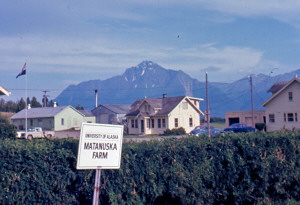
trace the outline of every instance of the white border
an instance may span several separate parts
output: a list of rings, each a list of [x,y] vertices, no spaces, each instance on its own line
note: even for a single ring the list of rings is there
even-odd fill
[[[118,169],[120,168],[121,160],[122,147],[123,133],[123,125],[102,124],[92,123],[82,123],[80,136],[78,149],[77,162],[77,169]],[[118,161],[116,166],[109,165],[103,165],[95,160],[96,161],[91,164],[87,165],[83,165],[83,163],[86,164],[82,158],[83,154],[82,154],[84,146],[84,144],[87,140],[84,137],[84,136],[86,129],[91,128],[91,127],[98,131],[108,129],[112,132],[120,135],[119,139],[115,139],[109,140],[118,144],[118,155],[116,158],[117,162]],[[104,142],[103,141],[103,139],[91,139],[100,143]],[[115,165],[115,160],[114,163]]]

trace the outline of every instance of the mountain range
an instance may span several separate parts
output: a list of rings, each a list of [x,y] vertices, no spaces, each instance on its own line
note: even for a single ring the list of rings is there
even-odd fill
[[[180,70],[166,69],[151,61],[142,61],[139,65],[129,68],[121,75],[115,76],[105,80],[95,80],[85,81],[75,85],[71,85],[61,92],[55,100],[60,105],[70,105],[75,106],[80,105],[89,110],[94,108],[95,104],[95,90],[98,90],[98,104],[132,104],[136,99],[149,98],[161,98],[163,93],[169,96],[191,96],[205,99],[200,104],[200,108],[203,112],[206,108],[206,83],[193,78]],[[224,117],[226,111],[232,111],[251,110],[251,101],[250,82],[248,76],[239,80],[230,83],[208,82],[209,94],[209,101],[211,116],[218,117]],[[281,81],[288,81],[300,74],[300,69],[291,72],[275,76],[270,76],[262,74],[255,75],[251,75],[253,80],[253,98],[255,110],[262,110],[261,104],[272,95],[266,91],[276,82]]]

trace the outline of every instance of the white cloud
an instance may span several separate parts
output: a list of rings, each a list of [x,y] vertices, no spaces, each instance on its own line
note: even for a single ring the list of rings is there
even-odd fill
[[[126,68],[136,65],[143,60],[152,60],[157,63],[172,69],[180,69],[187,72],[191,75],[205,69],[213,67],[219,69],[215,69],[215,73],[220,75],[229,73],[237,78],[249,72],[255,73],[260,72],[265,66],[272,67],[278,66],[278,63],[264,59],[262,51],[247,47],[242,47],[230,46],[220,47],[215,43],[209,43],[193,47],[182,49],[161,45],[143,45],[139,47],[135,46],[131,47],[129,42],[121,44],[112,42],[107,43],[106,39],[88,41],[90,40],[62,39],[42,39],[34,37],[25,37],[25,42],[17,38],[0,38],[0,49],[1,61],[7,63],[12,63],[21,56],[27,59],[33,71],[40,72],[75,73],[80,73],[84,74],[91,73],[100,73],[112,76],[123,73]],[[21,47],[20,53],[13,53]],[[12,68],[6,67],[7,71]]]

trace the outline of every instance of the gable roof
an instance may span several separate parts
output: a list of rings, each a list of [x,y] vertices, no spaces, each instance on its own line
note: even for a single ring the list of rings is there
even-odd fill
[[[130,109],[130,105],[126,105],[114,104],[104,104],[106,105],[101,105],[104,107],[115,113],[120,114],[126,114]]]
[[[135,116],[139,115],[140,111],[139,110],[140,106],[145,102],[149,104],[150,106],[154,108],[159,109],[154,115],[156,116],[163,115],[167,115],[184,99],[190,97],[184,96],[176,96],[178,97],[174,97],[156,98],[148,98],[136,100],[131,106],[131,108],[129,112],[128,112],[126,116]],[[194,98],[192,99],[199,100],[203,100],[199,98]],[[199,109],[196,110],[203,114]]]
[[[160,99],[163,101],[164,100],[162,107],[162,109],[157,112],[156,115],[166,115],[170,113],[185,97],[186,96],[181,96],[177,97],[168,97]]]
[[[79,112],[74,108],[71,106],[59,106],[55,107],[44,107],[32,108],[27,110],[27,118],[40,118],[53,117],[63,110],[69,107],[69,108],[74,109],[74,110],[82,115],[84,115],[83,114]],[[26,118],[26,109],[24,109],[22,110],[11,117],[11,119],[22,119]]]
[[[261,106],[266,106],[266,104],[267,104],[275,98],[288,87],[293,83],[296,82],[300,83],[300,78],[297,77],[295,78],[290,81],[285,83],[283,82],[278,82],[277,86],[276,84],[275,86],[276,82],[269,90],[274,86],[273,90],[280,89],[274,93],[268,100],[264,102]]]
[[[92,112],[91,110],[77,110],[85,116],[88,117],[95,116]]]
[[[288,81],[279,81],[281,82],[277,82],[272,85],[272,87],[266,92],[271,92],[272,94],[272,95],[279,91],[281,89],[290,82]]]

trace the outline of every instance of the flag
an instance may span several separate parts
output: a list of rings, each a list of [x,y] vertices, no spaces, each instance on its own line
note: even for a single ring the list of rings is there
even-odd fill
[[[25,63],[21,71],[16,77],[16,80],[19,76],[23,75],[26,75],[26,63]]]

